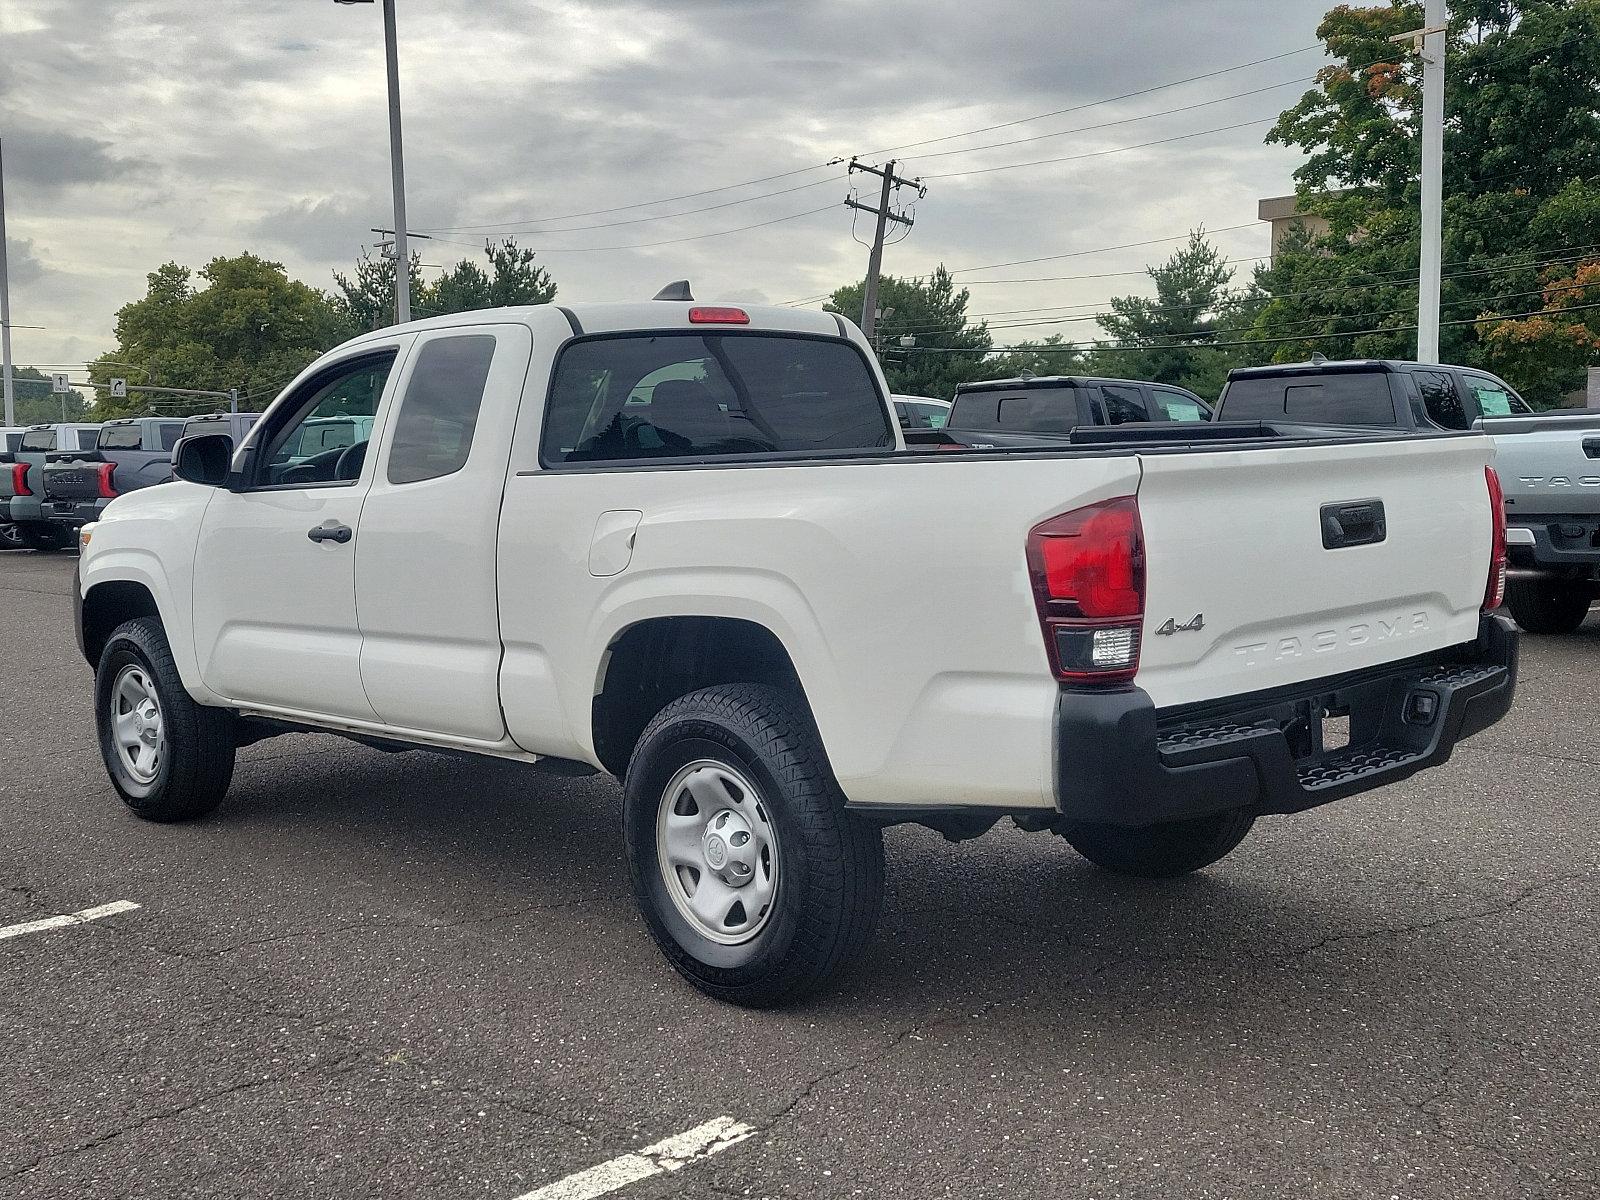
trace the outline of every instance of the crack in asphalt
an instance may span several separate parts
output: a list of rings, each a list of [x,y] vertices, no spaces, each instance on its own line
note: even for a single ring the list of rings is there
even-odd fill
[[[353,1062],[359,1055],[349,1054],[315,1064],[302,1070],[283,1072],[243,1081],[209,1092],[185,1102],[147,1114],[72,1146],[41,1155],[30,1161],[0,1174],[0,1182],[27,1174],[50,1162],[96,1149],[153,1124],[179,1117],[213,1102],[244,1092],[340,1068]]]

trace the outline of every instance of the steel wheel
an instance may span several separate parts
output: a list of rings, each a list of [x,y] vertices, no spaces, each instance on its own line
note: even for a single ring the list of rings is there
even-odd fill
[[[657,818],[657,859],[667,891],[679,912],[701,936],[725,946],[749,942],[761,932],[773,911],[779,880],[779,857],[776,831],[755,787],[738,771],[724,763],[703,759],[688,763],[674,774],[661,795]]]
[[[144,667],[130,663],[123,668],[114,681],[109,697],[110,717],[114,742],[123,767],[134,781],[149,785],[156,779],[165,747],[162,710],[154,684]]]

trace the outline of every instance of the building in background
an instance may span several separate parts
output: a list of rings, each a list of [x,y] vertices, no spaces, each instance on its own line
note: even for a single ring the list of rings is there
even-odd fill
[[[1304,214],[1298,208],[1296,195],[1291,195],[1261,199],[1258,203],[1258,218],[1271,225],[1271,253],[1275,259],[1283,240],[1297,224],[1303,225],[1307,233],[1314,237],[1325,235],[1330,227],[1326,219],[1313,214]]]

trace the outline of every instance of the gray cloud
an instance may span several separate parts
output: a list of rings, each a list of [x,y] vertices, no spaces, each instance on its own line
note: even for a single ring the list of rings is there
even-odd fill
[[[401,0],[399,18],[410,218],[414,227],[441,229],[428,262],[473,255],[487,230],[448,227],[543,224],[548,232],[528,236],[570,300],[647,296],[669,278],[690,276],[699,295],[786,300],[821,292],[859,275],[866,260],[844,208],[744,232],[649,248],[643,244],[715,233],[841,202],[847,186],[824,161],[1076,106],[1311,44],[1327,0],[1125,0],[984,0],[921,0],[916,5],[824,0]],[[253,248],[324,288],[390,218],[381,31],[376,8],[315,0],[5,0],[5,145],[18,324],[28,308],[51,313],[51,332],[31,335],[27,353],[47,359],[70,342],[109,345],[114,309],[142,292],[145,273],[169,258],[197,266],[213,256]],[[885,267],[900,274],[1062,253],[1251,221],[1257,197],[1286,191],[1296,154],[1260,143],[1262,127],[1072,162],[932,181],[910,237],[890,248]],[[1295,89],[1015,147],[933,158],[931,152],[1126,118],[1311,74],[1320,58],[1307,54],[1202,82],[985,135],[908,150],[907,171],[931,174],[1101,150],[1273,115],[1297,95]],[[988,271],[971,276],[975,311],[1092,302],[1141,285],[1137,276],[1007,286],[976,282],[1018,274]],[[1030,266],[1033,276],[1135,272],[1164,253],[1162,246]],[[688,200],[557,222],[550,215],[606,209],[815,166],[790,178]],[[809,189],[694,215],[664,215],[815,181]],[[1264,251],[1265,229],[1217,235],[1231,255]],[[16,278],[19,239],[51,269]],[[645,216],[664,219],[581,230]]]

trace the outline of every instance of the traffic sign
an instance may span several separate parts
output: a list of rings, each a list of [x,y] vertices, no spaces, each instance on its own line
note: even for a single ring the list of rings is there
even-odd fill
[[[125,397],[127,393],[126,379],[113,377],[110,381],[110,395],[115,398]]]
[[[52,394],[62,394],[70,392],[71,388],[69,382],[68,375],[64,373],[56,373],[52,375]]]

